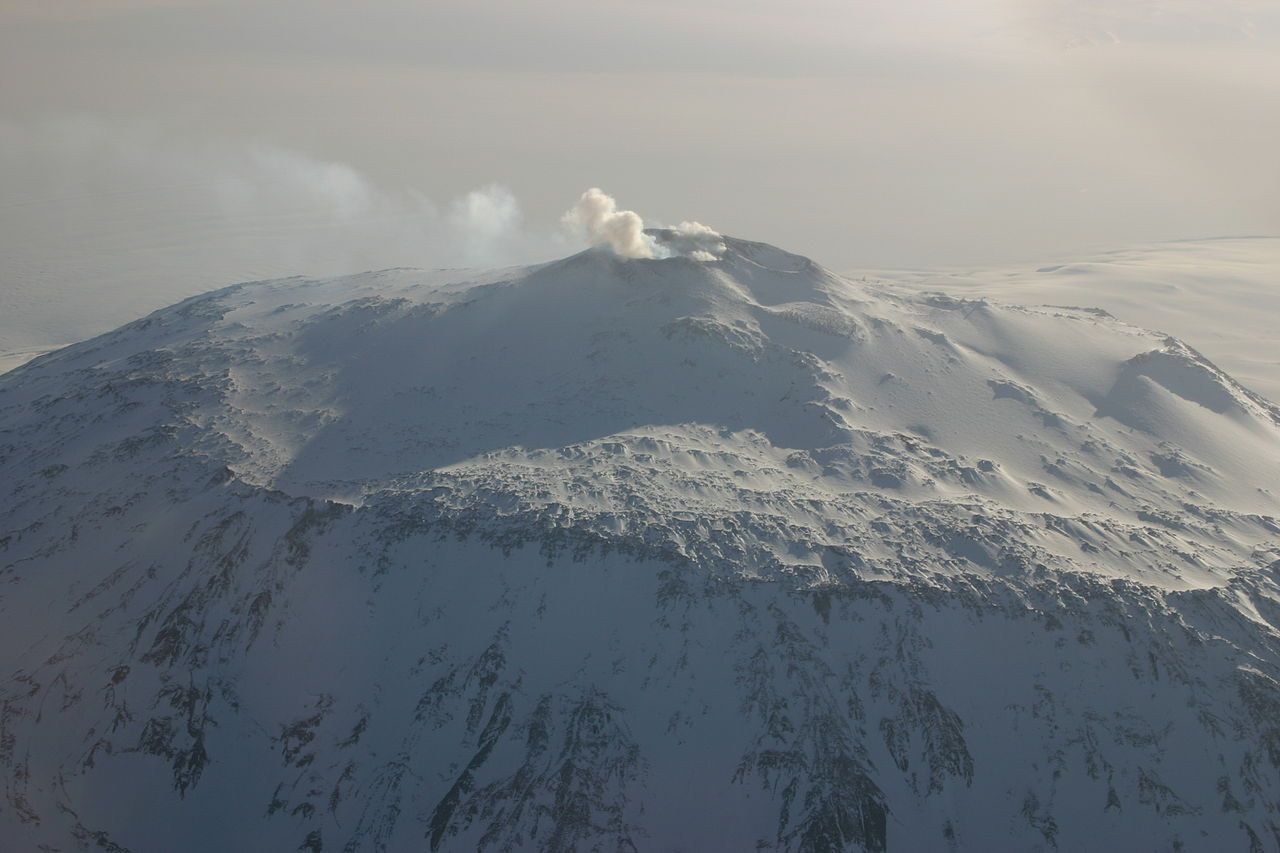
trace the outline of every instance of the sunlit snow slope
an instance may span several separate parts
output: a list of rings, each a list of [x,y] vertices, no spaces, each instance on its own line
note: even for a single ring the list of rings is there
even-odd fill
[[[1056,263],[977,269],[872,272],[864,276],[885,286],[905,286],[917,291],[942,289],[954,295],[1026,304],[1076,305],[1101,308],[1123,320],[1171,334],[1191,343],[1242,384],[1274,400],[1280,400],[1280,237],[1254,237],[1175,241],[1112,251]]]
[[[1031,308],[855,283],[771,246],[728,239],[720,259],[623,260],[597,249],[543,266],[475,274],[394,270],[326,281],[292,279],[239,285],[184,302],[0,377],[0,837],[15,849],[212,850],[1170,850],[1278,849],[1280,796],[1280,411],[1182,343],[1085,308]]]

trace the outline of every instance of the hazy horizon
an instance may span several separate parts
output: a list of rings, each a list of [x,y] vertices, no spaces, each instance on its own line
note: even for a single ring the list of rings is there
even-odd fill
[[[560,218],[584,189],[599,185],[654,224],[698,220],[723,233],[773,243],[839,270],[1039,265],[1172,240],[1280,234],[1280,50],[1280,11],[1265,3],[918,0],[902,3],[645,2],[622,4],[378,0],[358,5],[298,0],[10,0],[0,5],[0,233],[0,353],[30,352],[86,337],[182,297],[232,282],[297,274],[322,275],[391,267],[495,266],[547,260],[582,248]]]
[[[1155,241],[1280,233],[1280,108],[1279,10],[1265,3],[915,0],[903,4],[656,2],[605,5],[569,0],[531,6],[509,2],[366,3],[137,0],[9,0],[0,9],[0,163],[6,243],[46,239],[49,255],[60,247],[53,235],[24,233],[24,223],[55,217],[68,233],[110,217],[148,227],[159,212],[172,226],[280,214],[338,219],[323,243],[346,240],[357,255],[383,249],[390,259],[459,260],[432,244],[441,227],[432,216],[467,194],[497,184],[518,204],[519,215],[492,224],[484,262],[546,254],[559,216],[583,188],[600,185],[653,221],[699,219],[723,231],[787,246],[837,268],[1003,263]],[[376,216],[397,218],[398,235],[380,242],[359,231]],[[403,221],[415,213],[426,219],[416,231]],[[250,267],[263,254],[242,250]],[[146,236],[124,235],[148,249]]]

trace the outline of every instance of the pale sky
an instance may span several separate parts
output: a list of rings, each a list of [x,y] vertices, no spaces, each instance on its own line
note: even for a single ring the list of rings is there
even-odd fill
[[[1172,0],[561,0],[0,0],[0,304],[93,285],[106,300],[161,278],[194,287],[253,277],[405,265],[481,265],[543,259],[577,249],[557,229],[560,216],[588,186],[601,186],[654,223],[698,219],[726,233],[771,242],[839,269],[1033,261],[1158,240],[1280,232],[1280,2]]]

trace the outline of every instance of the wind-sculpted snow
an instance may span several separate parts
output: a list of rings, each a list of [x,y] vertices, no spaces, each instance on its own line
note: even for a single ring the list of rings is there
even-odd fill
[[[11,849],[206,850],[1277,850],[1280,841],[1280,529],[1273,486],[1280,474],[1280,415],[1185,345],[1085,309],[1019,308],[937,294],[888,296],[769,246],[728,239],[718,259],[622,260],[598,250],[537,268],[488,273],[391,271],[328,281],[288,280],[241,285],[186,302],[0,377],[0,836]]]

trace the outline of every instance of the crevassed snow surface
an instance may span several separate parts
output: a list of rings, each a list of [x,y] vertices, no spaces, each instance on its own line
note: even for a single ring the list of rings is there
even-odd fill
[[[472,274],[394,270],[330,280],[289,279],[240,285],[195,298],[0,376],[0,832],[13,849],[231,850],[880,850],[1275,849],[1280,837],[1280,523],[1280,411],[1184,343],[1088,309],[1019,306],[850,281],[772,246],[729,239],[721,259],[622,260],[596,249],[545,266]]]

